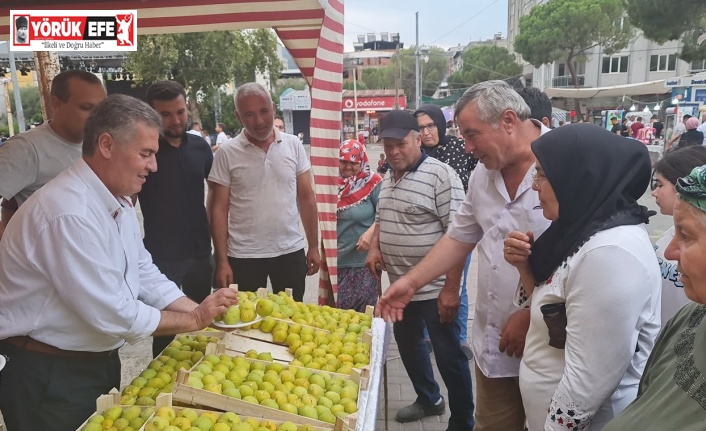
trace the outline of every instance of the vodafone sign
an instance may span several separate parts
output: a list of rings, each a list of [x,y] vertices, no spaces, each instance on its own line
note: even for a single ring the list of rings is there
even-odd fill
[[[379,97],[357,97],[357,106],[358,110],[386,111],[393,110],[395,106],[395,96],[383,96]],[[342,111],[347,112],[354,111],[354,98],[343,97],[342,102]],[[403,96],[399,96],[399,105],[402,109],[406,109],[406,98]]]

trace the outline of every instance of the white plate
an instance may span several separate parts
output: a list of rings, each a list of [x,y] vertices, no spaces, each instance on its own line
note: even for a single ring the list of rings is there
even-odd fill
[[[6,359],[4,355],[0,354],[0,370],[2,370],[6,364]]]
[[[236,329],[246,327],[256,323],[262,320],[262,316],[257,315],[255,319],[253,321],[245,323],[245,322],[240,323],[233,325],[228,325],[220,321],[213,320],[213,326],[220,328],[227,329]]]

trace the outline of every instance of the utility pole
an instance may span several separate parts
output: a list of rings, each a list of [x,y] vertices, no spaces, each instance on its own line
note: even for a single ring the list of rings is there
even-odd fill
[[[355,135],[354,139],[356,139],[358,135],[358,114],[357,91],[357,68],[354,64],[353,71],[353,85],[354,107],[354,131]]]
[[[395,98],[394,109],[396,110],[400,109],[399,100],[399,88],[400,84],[399,71],[400,60],[399,55],[399,40],[396,45],[396,52],[395,57],[396,61],[395,80]]]
[[[419,12],[417,11],[415,14],[416,35],[415,58],[416,56],[415,73],[415,85],[416,89],[415,94],[415,110],[419,108],[421,104],[421,98],[420,65],[420,57],[421,55],[419,41],[419,31],[418,16]]]

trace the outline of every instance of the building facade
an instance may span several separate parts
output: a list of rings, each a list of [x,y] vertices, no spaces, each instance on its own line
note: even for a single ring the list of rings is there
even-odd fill
[[[676,58],[681,48],[679,41],[670,41],[664,44],[658,44],[647,39],[638,31],[633,41],[624,50],[609,56],[599,46],[587,51],[585,61],[576,61],[574,65],[577,71],[579,86],[591,88],[633,84],[671,78],[706,69],[706,62],[701,61],[690,64]],[[521,55],[515,53],[518,61],[524,66],[523,73],[525,81],[541,89],[556,87],[574,87],[574,83],[570,75],[569,69],[565,63],[559,61],[536,68],[523,60]],[[519,33],[520,18],[528,14],[533,7],[544,4],[550,0],[508,0],[508,49],[514,53],[514,41]]]

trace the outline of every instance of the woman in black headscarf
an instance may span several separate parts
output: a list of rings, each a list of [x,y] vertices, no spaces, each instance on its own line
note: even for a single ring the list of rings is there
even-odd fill
[[[553,223],[533,244],[532,233],[511,232],[505,242],[505,259],[519,269],[522,284],[518,290],[517,304],[531,307],[531,320],[520,371],[520,384],[530,431],[543,430],[599,430],[635,398],[640,377],[660,327],[660,300],[661,278],[655,254],[644,225],[651,214],[637,202],[649,185],[651,165],[647,149],[638,141],[623,138],[590,124],[576,124],[553,130],[531,143],[537,160],[533,187],[538,193],[544,216]]]

